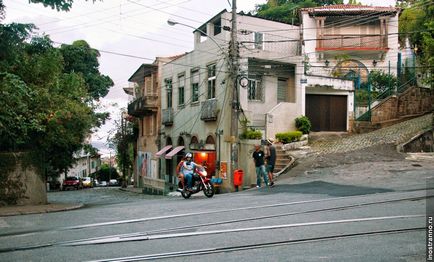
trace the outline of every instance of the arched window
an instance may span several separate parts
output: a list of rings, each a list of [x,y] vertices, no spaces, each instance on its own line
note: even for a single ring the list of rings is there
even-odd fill
[[[347,59],[349,60],[345,60],[338,63],[333,70],[332,75],[336,77],[347,78],[345,79],[354,80],[359,79],[360,82],[367,82],[368,80],[369,71],[365,65],[359,61],[354,59]]]
[[[192,150],[198,150],[199,148],[199,142],[197,137],[196,136],[192,136],[189,147],[191,151]]]

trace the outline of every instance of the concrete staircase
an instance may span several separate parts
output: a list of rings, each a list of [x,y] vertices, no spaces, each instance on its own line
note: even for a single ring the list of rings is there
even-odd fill
[[[273,175],[276,177],[283,173],[284,172],[290,167],[294,164],[295,159],[291,156],[283,149],[281,145],[277,144],[275,144],[276,152],[276,160],[275,167]]]

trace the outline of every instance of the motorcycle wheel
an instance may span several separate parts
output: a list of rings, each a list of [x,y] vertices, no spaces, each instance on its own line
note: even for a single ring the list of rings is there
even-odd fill
[[[210,198],[213,197],[214,193],[215,193],[214,188],[212,184],[208,184],[208,190],[204,185],[203,191],[206,197]]]
[[[186,199],[190,198],[190,197],[192,194],[192,192],[188,191],[182,191],[181,193],[182,197]]]

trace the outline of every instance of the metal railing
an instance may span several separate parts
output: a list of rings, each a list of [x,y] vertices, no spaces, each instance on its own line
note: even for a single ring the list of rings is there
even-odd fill
[[[383,49],[387,48],[387,35],[377,35],[368,34],[370,35],[350,34],[341,35],[331,34],[326,34],[321,36],[317,43],[317,49],[328,49],[332,50],[343,49]]]

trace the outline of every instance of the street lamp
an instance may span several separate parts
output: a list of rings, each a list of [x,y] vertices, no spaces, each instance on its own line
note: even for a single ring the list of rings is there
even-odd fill
[[[108,180],[109,184],[111,179],[112,163],[112,158],[111,154],[113,149],[114,149],[114,144],[111,142],[109,142],[108,146],[110,150],[109,153],[109,182]]]

